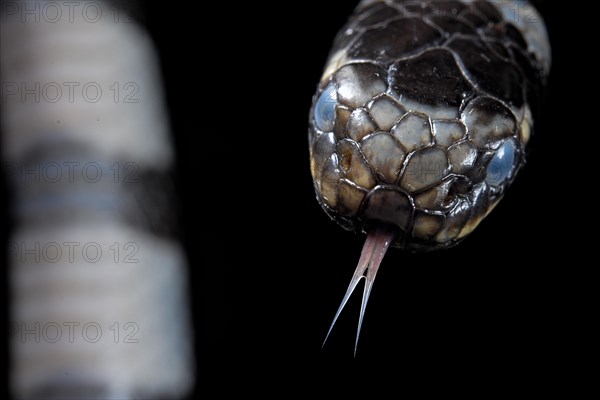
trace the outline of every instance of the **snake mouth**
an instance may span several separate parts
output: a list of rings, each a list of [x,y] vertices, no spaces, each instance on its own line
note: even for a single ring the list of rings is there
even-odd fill
[[[501,200],[503,193],[502,187],[493,187],[484,180],[478,184],[466,183],[463,178],[447,179],[442,185],[413,194],[407,193],[397,186],[383,185],[377,186],[361,198],[362,202],[357,213],[346,213],[339,203],[336,207],[329,206],[320,195],[320,203],[328,215],[346,230],[367,234],[374,229],[381,228],[395,232],[391,246],[412,252],[426,252],[446,249],[457,245],[476,229],[479,224],[486,218]],[[429,203],[435,197],[436,202],[443,197],[440,207],[428,209]]]

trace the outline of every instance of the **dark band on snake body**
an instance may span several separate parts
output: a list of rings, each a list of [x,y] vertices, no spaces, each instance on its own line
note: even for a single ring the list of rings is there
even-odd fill
[[[310,113],[309,137],[311,169],[318,200],[328,215],[345,229],[368,234],[357,269],[335,318],[334,323],[361,278],[366,279],[359,325],[359,332],[369,294],[378,268],[389,245],[415,251],[439,250],[456,245],[471,233],[499,202],[525,162],[525,150],[530,138],[551,63],[550,47],[544,23],[536,10],[525,1],[440,0],[436,1],[384,0],[362,0],[347,24],[336,37]]]

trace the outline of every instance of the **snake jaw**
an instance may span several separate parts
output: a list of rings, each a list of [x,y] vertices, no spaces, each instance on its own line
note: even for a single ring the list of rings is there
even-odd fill
[[[369,232],[365,241],[357,267],[353,275],[347,290],[337,311],[323,343],[325,345],[330,335],[337,320],[352,294],[358,285],[361,279],[365,278],[360,314],[355,343],[354,356],[356,356],[359,338],[369,297],[373,286],[376,275],[383,259],[390,245],[394,241],[397,234],[396,230],[386,225],[378,225]]]

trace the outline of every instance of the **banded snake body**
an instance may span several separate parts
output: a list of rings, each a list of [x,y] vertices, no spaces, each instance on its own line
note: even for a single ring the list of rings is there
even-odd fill
[[[366,278],[356,341],[360,332],[366,306],[379,265],[390,246],[416,252],[450,248],[465,239],[496,206],[525,163],[526,147],[530,139],[551,65],[551,50],[545,25],[539,13],[527,1],[459,1],[363,0],[336,37],[310,112],[309,132],[310,166],[318,201],[329,216],[346,230],[368,233],[358,266],[329,331],[328,336],[343,308],[361,279]]]

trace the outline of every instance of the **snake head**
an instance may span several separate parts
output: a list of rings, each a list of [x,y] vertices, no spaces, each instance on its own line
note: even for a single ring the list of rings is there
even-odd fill
[[[467,81],[460,81],[460,71],[444,71],[443,76],[455,77],[451,87],[439,81],[435,89],[440,103],[429,102],[427,88],[421,85],[419,99],[411,99],[410,90],[416,76],[409,83],[396,65],[386,70],[372,63],[350,63],[323,80],[315,96],[310,114],[309,138],[312,175],[319,203],[331,218],[346,229],[359,232],[367,232],[377,225],[393,226],[397,233],[393,246],[415,251],[427,251],[451,247],[467,237],[496,206],[524,163],[524,150],[530,136],[532,120],[528,106],[512,107],[491,96],[477,95]],[[441,49],[439,54],[431,54],[439,60],[452,55]],[[419,73],[418,65],[406,66],[413,75]],[[453,60],[445,65],[454,66]]]
[[[383,257],[390,246],[416,251],[430,251],[454,246],[467,237],[498,204],[525,161],[525,148],[531,135],[533,124],[532,108],[537,114],[551,63],[551,52],[544,23],[526,1],[446,1],[362,0],[347,24],[337,35],[310,111],[309,141],[312,173],[318,201],[331,218],[346,229],[367,234],[359,262],[328,334],[360,281],[365,279],[355,352],[367,302]],[[525,11],[530,18],[518,18]]]

